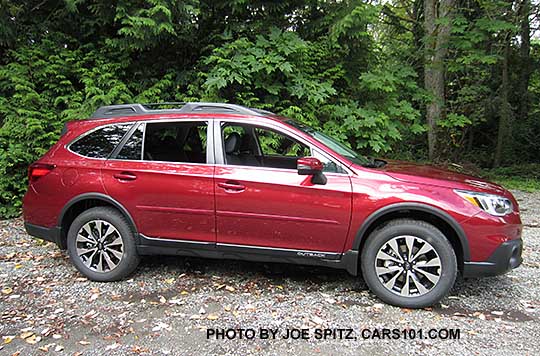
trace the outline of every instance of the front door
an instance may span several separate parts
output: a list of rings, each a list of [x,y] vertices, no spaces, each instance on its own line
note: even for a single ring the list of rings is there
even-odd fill
[[[213,183],[214,166],[207,163],[206,143],[208,124],[204,121],[182,121],[141,123],[114,158],[106,161],[102,173],[105,189],[111,197],[123,203],[135,220],[139,232],[150,238],[170,239],[194,241],[215,242],[214,188]]]
[[[221,122],[215,131],[220,130],[220,134],[214,136],[217,141],[222,140],[223,159],[224,165],[216,165],[215,182],[217,237],[218,246],[235,245],[261,248],[302,250],[341,253],[348,232],[351,213],[351,182],[348,174],[337,169],[332,172],[331,163],[326,173],[328,180],[326,185],[316,185],[311,182],[311,177],[297,175],[296,161],[299,157],[312,155],[311,147],[275,128],[272,129],[243,122]]]

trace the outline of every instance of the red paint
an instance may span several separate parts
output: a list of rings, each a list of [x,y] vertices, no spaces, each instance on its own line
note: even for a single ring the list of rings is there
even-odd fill
[[[363,223],[375,212],[392,204],[408,202],[419,203],[435,208],[451,216],[461,227],[466,234],[470,250],[471,261],[484,261],[504,241],[519,238],[521,233],[521,222],[514,197],[502,187],[484,180],[428,166],[392,161],[382,168],[366,168],[356,165],[275,116],[253,118],[241,115],[213,114],[167,114],[80,121],[69,123],[67,133],[35,164],[31,166],[29,189],[24,199],[24,219],[29,223],[46,227],[57,227],[62,209],[72,199],[84,193],[98,193],[108,195],[123,205],[132,217],[139,232],[150,237],[199,241],[208,241],[232,244],[344,253],[351,248]],[[350,170],[347,174],[326,173],[327,185],[312,184],[310,176],[299,175],[295,170],[240,166],[90,159],[79,156],[66,149],[66,145],[85,132],[103,124],[168,119],[190,119],[203,117],[211,123],[215,119],[239,122],[255,122],[301,138],[330,156]],[[456,194],[454,189],[486,192],[505,196],[512,200],[516,211],[504,217],[494,217],[485,213]],[[299,163],[318,169],[316,160],[304,157]],[[40,170],[49,165],[55,165],[54,169]]]

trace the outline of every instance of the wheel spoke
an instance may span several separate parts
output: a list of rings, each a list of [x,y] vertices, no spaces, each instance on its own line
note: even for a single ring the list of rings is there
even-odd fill
[[[429,261],[421,261],[417,262],[416,267],[439,267],[441,266],[440,259],[437,257]]]
[[[77,242],[83,242],[90,243],[95,245],[96,243],[96,241],[85,236],[79,233],[77,236]]]
[[[397,263],[401,263],[402,261],[392,256],[381,250],[378,254],[377,257],[378,258],[385,261],[392,261]]]
[[[393,239],[388,242],[388,245],[393,252],[399,259],[400,261],[398,262],[404,262],[399,252],[399,248],[396,240],[394,239]]]
[[[86,254],[90,252],[94,252],[97,251],[97,248],[95,247],[91,248],[78,248],[77,251],[78,255],[81,256]]]
[[[88,257],[85,261],[83,258],[83,262],[88,268],[92,269],[92,262],[97,252],[97,248],[91,255],[92,256]]]
[[[108,247],[120,245],[123,245],[122,239],[121,237],[117,237],[116,239],[109,243],[104,244]]]
[[[107,239],[108,236],[116,231],[116,230],[112,225],[108,224],[107,223],[107,228],[105,233],[104,233],[102,238],[103,240]]]
[[[106,251],[107,251],[113,254],[117,259],[121,259],[123,254],[123,253],[108,247],[106,247]]]
[[[413,285],[417,288],[417,289],[421,296],[429,291],[419,280],[415,273],[414,272],[410,274],[412,278]]]
[[[415,238],[411,236],[406,236],[405,239],[406,244],[407,248],[407,258],[410,262],[411,261],[412,253],[414,246],[414,244]]]
[[[95,237],[93,236],[89,223],[86,223],[82,228],[82,230],[86,232],[88,237],[89,238],[94,240],[95,242]],[[80,232],[79,233],[80,235]]]
[[[417,260],[416,259],[420,256],[425,254],[428,252],[433,250],[433,248],[428,243],[424,243],[424,244],[415,254],[411,259],[411,261]]]
[[[102,222],[101,220],[97,220],[95,223],[96,225],[96,229],[98,233],[98,236],[96,237],[99,241],[102,237]]]
[[[377,272],[377,275],[381,276],[382,275],[398,271],[402,269],[400,266],[390,266],[386,267],[378,267],[376,268]]]
[[[419,268],[415,267],[414,270],[422,274],[434,284],[436,284],[440,278],[440,276],[434,274],[423,270]]]
[[[103,254],[104,262],[108,268],[108,270],[112,270],[115,266],[116,268],[116,264],[111,261],[113,260],[111,260],[108,252],[106,251],[104,251]]]
[[[103,272],[103,252],[99,252],[99,256],[97,265],[96,266],[97,271],[99,272]]]
[[[388,289],[392,290],[395,285],[397,279],[403,272],[401,269],[399,272],[386,282],[384,284]]]
[[[401,290],[400,294],[404,296],[409,296],[410,294],[409,277],[409,271],[406,271],[405,274],[405,283],[402,289]]]

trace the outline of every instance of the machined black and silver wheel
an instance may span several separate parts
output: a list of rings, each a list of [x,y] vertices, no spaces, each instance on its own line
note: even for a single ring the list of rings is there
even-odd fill
[[[369,237],[362,250],[361,263],[363,276],[370,289],[381,299],[391,304],[404,307],[417,308],[429,306],[441,300],[453,286],[457,273],[457,260],[452,246],[442,232],[432,225],[422,221],[408,220],[403,219],[390,222],[383,227],[374,231]]]
[[[98,281],[112,281],[122,279],[134,271],[139,262],[134,240],[134,234],[124,216],[115,209],[107,207],[97,207],[88,210],[79,215],[73,222],[68,233],[68,251],[72,261],[79,271],[90,279]]]
[[[117,229],[109,222],[102,220],[91,220],[82,226],[79,231],[76,238],[76,251],[78,256],[90,270],[98,272],[105,272],[114,270],[122,260],[124,253],[124,244],[121,236]]]
[[[420,296],[426,294],[439,282],[441,275],[441,262],[438,254],[435,249],[429,242],[414,236],[406,235],[401,235],[393,238],[381,246],[376,256],[375,265],[376,272],[379,279],[388,290],[401,296],[408,297]]]

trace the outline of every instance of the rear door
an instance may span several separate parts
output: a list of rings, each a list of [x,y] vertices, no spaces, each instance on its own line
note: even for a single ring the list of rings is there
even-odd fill
[[[109,195],[124,205],[134,218],[138,231],[147,237],[161,239],[168,239],[207,242],[215,243],[215,223],[213,178],[214,170],[212,150],[207,150],[207,138],[211,129],[207,120],[193,121],[175,120],[140,123],[133,131],[122,147],[112,154],[114,158],[106,160],[102,173],[105,188]]]

